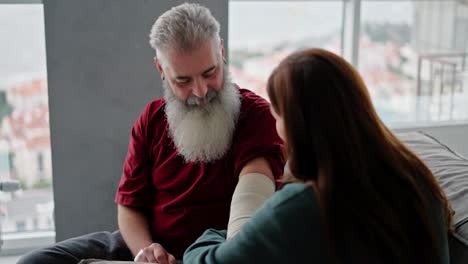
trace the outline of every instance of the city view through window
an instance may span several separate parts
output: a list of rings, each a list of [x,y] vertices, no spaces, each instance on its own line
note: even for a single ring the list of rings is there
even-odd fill
[[[417,124],[427,124],[468,120],[468,68],[467,64],[468,40],[468,4],[464,4],[460,1],[361,1],[361,18],[357,68],[366,83],[377,111],[385,123],[390,126],[394,125],[413,126]],[[275,65],[290,52],[304,48],[317,47],[328,49],[340,55],[342,41],[341,37],[343,17],[341,1],[312,1],[294,2],[262,1],[258,2],[230,1],[229,27],[230,67],[233,79],[241,86],[253,90],[266,98],[265,88],[266,80]]]
[[[44,26],[43,8],[41,4],[0,4],[0,34],[2,38],[0,46],[0,181],[12,180],[19,181],[21,190],[13,192],[0,192],[0,225],[1,237],[4,241],[19,234],[26,234],[41,231],[54,231],[52,178],[48,99],[47,86]]]

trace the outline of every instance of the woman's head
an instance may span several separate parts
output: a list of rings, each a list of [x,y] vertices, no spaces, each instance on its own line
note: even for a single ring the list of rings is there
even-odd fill
[[[451,217],[445,196],[429,170],[422,161],[400,142],[381,121],[372,104],[366,86],[355,69],[342,58],[330,52],[320,49],[310,49],[296,52],[284,59],[272,73],[268,80],[267,89],[272,105],[272,112],[277,120],[277,131],[285,139],[290,174],[284,180],[314,181],[317,187],[323,221],[332,253],[338,260],[346,258],[342,255],[352,247],[356,256],[360,254],[357,263],[374,263],[380,261],[384,253],[390,263],[401,262],[401,252],[405,252],[407,263],[437,263],[439,251],[436,246],[433,223],[430,214],[436,204],[442,205],[448,227],[451,222]],[[432,253],[421,256],[417,254],[430,248]],[[367,252],[379,253],[374,255]]]
[[[367,139],[365,134],[377,129],[381,129],[382,124],[372,106],[368,92],[361,78],[351,65],[337,55],[322,49],[309,49],[296,52],[284,59],[273,72],[268,80],[267,89],[272,105],[272,111],[277,120],[278,133],[286,143],[293,174],[301,180],[315,180],[319,169],[324,169],[324,162],[333,162],[333,154],[340,148],[354,149],[359,147],[357,143]],[[302,158],[308,158],[304,164],[298,161]],[[359,150],[352,150],[354,155]]]

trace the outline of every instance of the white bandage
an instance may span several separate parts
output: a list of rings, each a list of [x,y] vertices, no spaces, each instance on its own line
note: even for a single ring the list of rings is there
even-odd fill
[[[270,197],[271,197],[275,190],[275,186],[272,180],[268,176],[258,173],[250,173],[241,176],[234,192],[231,203],[230,216],[227,231],[227,239],[232,238],[251,217],[260,206]]]

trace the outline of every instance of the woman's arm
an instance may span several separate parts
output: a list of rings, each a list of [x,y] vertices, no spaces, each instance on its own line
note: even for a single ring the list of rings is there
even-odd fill
[[[225,241],[226,231],[207,230],[199,239],[186,250],[184,257],[184,264],[197,263],[303,263],[314,261],[319,264],[324,258],[323,241],[321,237],[319,211],[312,191],[302,192],[293,191],[289,190],[283,190],[277,193],[270,199],[253,216],[250,221],[246,223],[238,234],[229,240]]]

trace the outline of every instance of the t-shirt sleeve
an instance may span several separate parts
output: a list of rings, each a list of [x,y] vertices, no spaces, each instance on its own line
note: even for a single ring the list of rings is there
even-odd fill
[[[269,163],[275,179],[279,179],[282,175],[284,166],[283,142],[277,134],[276,130],[274,117],[271,115],[269,103],[262,98],[258,98],[243,109],[245,112],[240,115],[244,115],[240,120],[238,126],[238,137],[234,145],[233,149],[235,157],[235,175],[239,175],[243,167],[250,161],[259,157],[264,157]]]
[[[147,133],[148,119],[150,104],[148,104],[135,122],[132,128],[127,152],[123,167],[123,173],[116,193],[115,202],[122,205],[140,207],[147,207],[151,201],[152,184],[151,181],[151,168],[149,146],[146,133]]]

